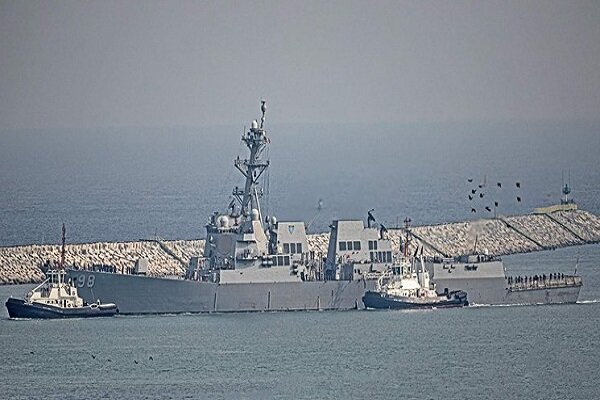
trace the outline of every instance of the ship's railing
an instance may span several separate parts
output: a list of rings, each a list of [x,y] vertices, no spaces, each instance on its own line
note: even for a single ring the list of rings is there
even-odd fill
[[[472,255],[464,255],[453,257],[432,256],[428,257],[424,257],[424,261],[430,263],[442,264],[443,263],[478,263],[498,261],[502,260],[499,256],[491,255],[477,254]]]
[[[582,285],[582,279],[580,276],[568,275],[562,275],[555,277],[523,277],[507,277],[508,287],[509,289],[514,291],[536,289],[548,289],[566,287],[576,287]]]

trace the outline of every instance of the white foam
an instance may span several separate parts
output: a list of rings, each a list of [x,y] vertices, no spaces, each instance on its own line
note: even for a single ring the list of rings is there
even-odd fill
[[[600,303],[600,299],[595,299],[593,300],[585,300],[577,301],[577,304],[587,304]]]

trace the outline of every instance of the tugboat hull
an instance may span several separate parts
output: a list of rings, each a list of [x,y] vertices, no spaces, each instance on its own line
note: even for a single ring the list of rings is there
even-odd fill
[[[466,292],[462,291],[451,292],[447,297],[443,297],[430,299],[426,298],[417,298],[390,296],[383,293],[371,291],[367,291],[363,297],[363,302],[367,308],[376,309],[422,309],[443,308],[462,307],[468,305],[467,296]]]
[[[100,317],[110,317],[116,315],[118,311],[116,304],[106,304],[100,305],[94,304],[81,307],[68,308],[64,308],[52,305],[37,303],[27,303],[24,299],[9,298],[6,303],[7,310],[10,318],[54,319],[77,318]]]

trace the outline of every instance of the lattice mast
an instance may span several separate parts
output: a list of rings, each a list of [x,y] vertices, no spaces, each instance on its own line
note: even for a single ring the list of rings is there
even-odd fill
[[[242,136],[242,140],[246,145],[250,152],[249,158],[243,160],[238,157],[233,164],[242,174],[245,178],[245,184],[243,190],[236,186],[232,194],[237,201],[240,207],[242,217],[247,217],[253,209],[258,210],[261,222],[262,218],[260,207],[260,199],[263,195],[263,191],[258,182],[260,178],[269,165],[269,160],[260,159],[267,145],[270,141],[267,136],[264,127],[266,107],[266,101],[261,99],[261,110],[262,114],[259,126],[257,119],[253,121],[250,130]]]

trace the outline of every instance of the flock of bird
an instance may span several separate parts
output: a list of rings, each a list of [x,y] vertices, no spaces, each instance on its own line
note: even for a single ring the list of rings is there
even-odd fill
[[[154,361],[154,359],[152,355],[151,355],[148,357],[148,361]],[[97,357],[95,354],[91,353],[91,358],[95,360]],[[133,361],[134,364],[139,364],[139,360],[135,359]],[[112,362],[112,359],[108,358],[107,357],[106,362]],[[31,355],[35,355],[35,353],[34,351],[30,351],[29,354]]]
[[[486,198],[488,199],[491,197],[488,192],[484,191],[487,186],[486,180],[484,177],[484,182],[477,185],[477,187],[470,190],[470,194],[468,194],[468,198],[471,202],[477,198],[482,199]],[[495,198],[493,201],[484,206],[484,208],[487,212],[491,212],[499,207],[499,203]],[[520,192],[521,186],[521,182],[515,182],[515,186],[518,191],[516,197],[516,201],[520,203],[522,199]],[[503,183],[498,181],[496,184],[497,190],[501,190],[503,187]],[[472,205],[471,208],[471,213],[477,213],[477,208]],[[468,178],[467,181],[469,184],[473,183],[473,178]],[[493,210],[491,204],[493,204],[494,209]]]
[[[154,361],[153,355],[152,357],[151,354],[148,358],[148,361]],[[135,365],[139,364],[139,361],[136,359],[133,360],[133,361]],[[91,354],[92,359],[96,359],[96,355],[95,354]],[[106,362],[112,362],[112,359],[108,358],[107,360],[106,358]]]

